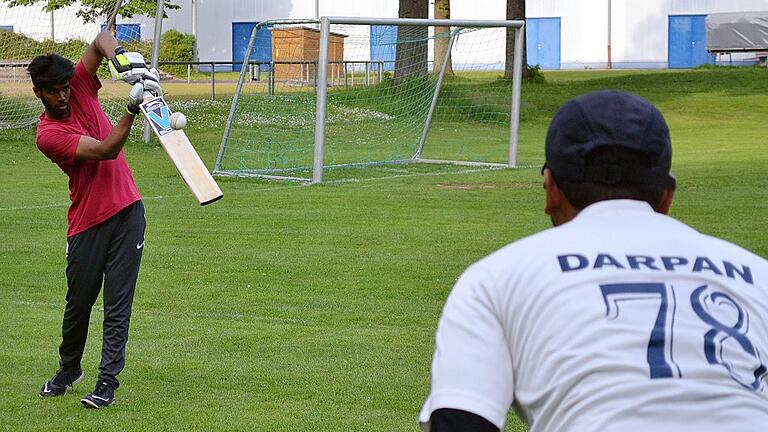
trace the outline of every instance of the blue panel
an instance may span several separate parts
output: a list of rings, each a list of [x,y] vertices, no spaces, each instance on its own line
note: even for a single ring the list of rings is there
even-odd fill
[[[530,18],[526,20],[526,39],[527,59],[529,65],[538,65],[543,69],[560,69],[561,65],[561,22],[560,18]]]
[[[561,26],[560,18],[546,18],[540,23],[539,32],[539,41],[541,48],[539,53],[542,69],[560,69],[560,65],[561,61],[560,56]]]
[[[539,43],[538,39],[539,25],[540,20],[535,18],[528,18],[525,23],[526,31],[526,60],[529,65],[540,65],[539,55],[537,47]]]
[[[133,42],[141,40],[141,29],[140,24],[116,24],[116,29],[115,36],[117,41],[124,42]],[[102,24],[101,29],[102,31],[106,30],[106,24]]]
[[[389,71],[394,70],[396,56],[397,26],[372,25],[370,28],[370,57],[371,61],[384,61],[384,71]],[[378,70],[378,65],[374,65],[374,70]]]
[[[704,64],[713,63],[713,58],[706,49],[706,23],[705,25],[706,15],[693,16],[692,23],[693,49],[693,65],[698,66]]]
[[[242,63],[245,56],[251,34],[256,23],[251,22],[249,23],[232,23],[232,62]],[[265,27],[261,27],[257,32],[254,44],[254,49],[249,60],[264,62],[270,62],[272,59],[272,45],[271,28]],[[232,68],[233,71],[241,71],[241,64],[235,64]],[[269,65],[265,64],[259,67],[263,70],[269,70]]]
[[[691,53],[692,34],[691,33],[691,20],[689,16],[669,16],[668,51],[668,56],[669,68],[687,68],[692,66]]]
[[[141,31],[140,24],[116,24],[116,39],[119,41],[137,41],[141,40]]]
[[[713,61],[706,49],[705,15],[681,15],[677,16],[669,16],[668,51],[668,68],[693,68]]]

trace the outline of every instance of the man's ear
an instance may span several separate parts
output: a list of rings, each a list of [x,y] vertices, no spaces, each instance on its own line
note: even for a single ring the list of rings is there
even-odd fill
[[[34,86],[32,87],[33,91],[36,97],[39,99],[41,98],[41,90]]]
[[[562,204],[563,196],[549,169],[544,169],[543,174],[544,178],[544,182],[543,186],[545,190],[545,213],[551,216],[556,213]]]
[[[572,220],[580,211],[572,205],[557,184],[549,169],[545,167],[544,172],[544,187],[546,195],[545,213],[550,216],[553,225],[557,226]]]
[[[661,200],[659,204],[656,208],[655,211],[659,213],[667,215],[668,214],[672,204],[674,196],[674,190],[665,190],[662,196]]]

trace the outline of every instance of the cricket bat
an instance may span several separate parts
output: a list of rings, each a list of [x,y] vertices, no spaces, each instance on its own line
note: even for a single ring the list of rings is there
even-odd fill
[[[202,206],[215,202],[223,197],[223,193],[182,129],[174,129],[171,124],[171,111],[163,97],[155,97],[145,93],[144,102],[140,105],[140,109],[153,130],[174,166],[193,195]]]

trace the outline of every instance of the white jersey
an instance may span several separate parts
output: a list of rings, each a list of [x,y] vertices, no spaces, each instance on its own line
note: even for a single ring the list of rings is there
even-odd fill
[[[502,429],[511,406],[529,423],[530,432],[623,432],[646,431],[747,432],[768,431],[768,393],[766,372],[768,363],[768,262],[736,245],[702,234],[672,218],[654,212],[645,202],[614,199],[589,206],[570,222],[510,244],[469,267],[456,284],[447,301],[436,335],[436,349],[432,366],[432,389],[418,419],[426,431],[431,412],[442,407],[474,412]]]

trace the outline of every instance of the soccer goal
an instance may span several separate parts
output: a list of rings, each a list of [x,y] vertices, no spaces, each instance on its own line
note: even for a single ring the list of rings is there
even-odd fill
[[[335,178],[365,177],[374,172],[405,172],[417,165],[436,164],[497,168],[516,166],[522,67],[523,21],[392,19],[324,17],[319,21],[268,21],[256,24],[251,32],[214,169],[216,175],[272,178],[319,183],[332,172]],[[516,33],[512,79],[505,78],[507,32]]]
[[[0,129],[27,127],[36,123],[43,109],[41,103],[33,96],[31,81],[27,73],[27,66],[35,56],[47,53],[57,53],[76,63],[99,32],[106,28],[110,13],[119,5],[116,1],[96,10],[86,8],[81,2],[51,10],[47,8],[54,2],[37,3],[27,6],[10,6],[0,1]],[[158,38],[156,20],[142,17],[120,18],[116,28],[116,36],[120,44],[128,50],[141,52],[147,60],[152,59],[155,52],[154,40]],[[115,121],[124,114],[127,89],[124,84],[111,82],[105,65],[98,73],[103,85],[99,96],[106,113]]]

